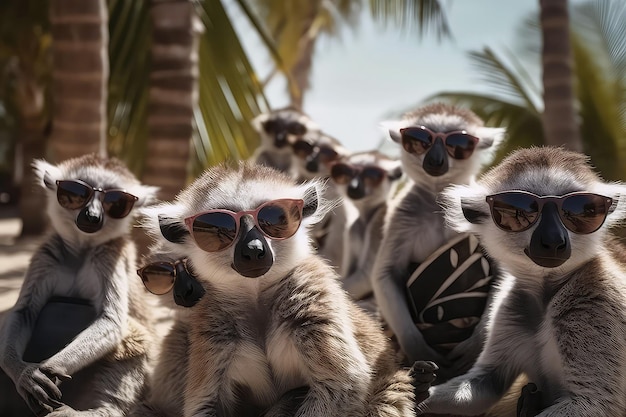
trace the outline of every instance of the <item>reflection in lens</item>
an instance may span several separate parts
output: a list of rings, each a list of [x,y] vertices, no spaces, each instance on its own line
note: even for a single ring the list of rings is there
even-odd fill
[[[492,217],[495,223],[504,230],[516,232],[525,230],[532,226],[538,217],[538,204],[536,200],[533,196],[521,193],[510,192],[512,193],[504,193],[493,196],[492,209]]]
[[[299,140],[294,143],[293,148],[295,154],[299,157],[303,159],[311,155],[314,149],[314,146],[307,142],[303,140]]]
[[[593,194],[579,194],[566,197],[562,200],[561,218],[565,227],[575,233],[586,234],[594,232],[600,228],[606,219],[607,211],[606,197]]]
[[[57,189],[57,199],[61,207],[68,209],[78,209],[84,207],[91,196],[93,192],[93,190],[85,185],[74,181],[59,181]]]
[[[283,239],[291,237],[297,230],[301,221],[301,214],[299,208],[296,204],[290,202],[288,207],[276,202],[273,204],[267,205],[260,209],[257,216],[258,225],[264,233],[273,238]]]
[[[103,205],[106,214],[112,218],[120,219],[126,217],[130,212],[136,200],[134,196],[125,192],[113,190],[115,191],[107,191],[104,196]]]
[[[381,183],[385,176],[385,172],[379,168],[375,167],[367,167],[362,170],[361,176],[365,184],[369,187],[376,187]]]
[[[355,174],[353,168],[343,163],[339,163],[332,166],[331,171],[331,177],[336,183],[341,184],[347,184],[354,178]]]
[[[321,146],[319,149],[319,153],[320,161],[323,163],[328,163],[337,159],[338,158],[338,154],[333,148],[326,146]]]
[[[286,129],[288,133],[296,136],[300,136],[305,135],[307,131],[306,127],[302,124],[298,122],[292,122],[287,125]]]
[[[192,228],[194,240],[200,248],[208,252],[214,252],[219,251],[231,245],[235,238],[237,229],[235,218],[230,214],[222,212],[209,212],[201,215],[194,219]]]
[[[453,158],[461,160],[469,158],[473,152],[475,148],[476,143],[475,139],[471,136],[467,134],[461,133],[457,133],[446,136],[446,145],[448,149],[450,154]]]
[[[174,284],[175,279],[175,275],[173,266],[167,263],[156,263],[145,266],[142,270],[140,274],[143,282],[147,290],[154,294],[159,295],[165,294],[171,290]]]
[[[418,154],[422,154],[431,147],[432,143],[432,138],[429,132],[423,129],[419,128],[409,128],[401,130],[402,141],[402,145],[406,152]]]

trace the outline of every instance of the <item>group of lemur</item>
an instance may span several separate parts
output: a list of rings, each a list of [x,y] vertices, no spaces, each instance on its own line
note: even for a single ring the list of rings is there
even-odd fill
[[[0,416],[166,416],[263,417],[464,415],[626,417],[626,252],[608,229],[626,219],[626,185],[602,181],[585,155],[552,146],[515,150],[494,167],[480,174],[506,136],[504,129],[487,127],[472,111],[445,104],[431,104],[383,125],[400,150],[399,161],[375,151],[352,153],[322,131],[303,112],[290,108],[270,112],[253,120],[262,140],[251,160],[209,168],[168,203],[156,201],[156,188],[141,184],[119,160],[88,155],[52,165],[40,159],[32,164],[47,198],[52,232],[33,256],[16,305],[4,315],[0,336]],[[150,291],[172,310],[173,326],[161,340],[155,333]],[[139,261],[129,232],[136,218],[153,240],[148,254]]]

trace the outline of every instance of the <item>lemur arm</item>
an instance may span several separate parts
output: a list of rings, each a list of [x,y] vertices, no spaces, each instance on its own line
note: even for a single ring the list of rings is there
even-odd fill
[[[83,331],[69,344],[42,364],[42,369],[54,374],[61,372],[71,375],[106,355],[121,343],[123,331],[127,325],[127,320],[129,307],[128,300],[128,280],[132,273],[132,261],[124,254],[129,251],[128,246],[133,244],[128,242],[122,247],[121,240],[114,240],[97,248],[85,261],[92,264],[88,267],[83,265],[81,280],[93,280],[96,285],[98,281],[103,288],[102,301],[102,311],[93,323]]]

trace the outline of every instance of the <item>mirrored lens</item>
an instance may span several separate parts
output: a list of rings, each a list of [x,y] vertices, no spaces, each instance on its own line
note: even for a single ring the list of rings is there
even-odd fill
[[[171,290],[174,284],[175,278],[175,271],[173,265],[166,263],[152,263],[139,270],[139,274],[142,279],[143,283],[147,290],[156,295],[161,295],[165,294]]]
[[[339,163],[332,166],[331,171],[331,178],[338,184],[344,185],[349,183],[355,176],[355,172],[351,166],[341,163]]]
[[[411,153],[418,154],[422,154],[431,147],[432,143],[432,138],[429,132],[423,129],[419,128],[409,128],[401,130],[402,145],[406,152]]]
[[[381,169],[377,167],[365,167],[362,172],[361,175],[365,184],[370,187],[374,187],[378,186],[382,182],[385,177],[386,173]]]
[[[472,154],[475,148],[477,142],[476,138],[470,135],[461,133],[455,133],[447,136],[446,139],[446,146],[451,157],[455,158],[460,160],[469,158]]]
[[[594,232],[600,228],[604,222],[608,213],[607,210],[610,206],[612,202],[610,198],[594,194],[580,194],[565,197],[562,201],[560,216],[564,226],[574,233],[585,234]]]
[[[103,207],[106,214],[112,218],[120,219],[126,217],[132,209],[137,198],[131,194],[121,191],[114,190],[112,191],[108,191],[104,194],[103,203]]]
[[[303,159],[304,159],[310,155],[311,155],[314,149],[314,146],[307,142],[303,140],[297,140],[293,145],[294,154]]]
[[[231,245],[236,237],[237,227],[235,218],[231,214],[220,212],[209,212],[196,217],[193,222],[192,229],[193,236],[196,243],[200,248],[208,252],[214,252],[222,250]]]
[[[322,163],[326,163],[326,164],[335,160],[338,158],[338,154],[333,148],[326,146],[321,146],[319,149],[319,158]]]
[[[533,196],[521,193],[504,193],[493,196],[492,207],[492,217],[495,223],[504,230],[516,232],[525,230],[531,227],[536,221],[539,214],[537,201]]]
[[[299,206],[294,202],[283,202],[277,201],[264,206],[258,211],[257,218],[258,225],[270,238],[285,239],[293,236],[299,227],[301,222],[301,211]]]
[[[93,190],[85,185],[74,181],[59,181],[57,185],[57,199],[61,207],[68,209],[79,209],[85,206],[93,194]]]
[[[307,130],[307,128],[302,124],[298,122],[291,122],[287,125],[286,129],[288,133],[293,135],[300,136],[306,134]]]

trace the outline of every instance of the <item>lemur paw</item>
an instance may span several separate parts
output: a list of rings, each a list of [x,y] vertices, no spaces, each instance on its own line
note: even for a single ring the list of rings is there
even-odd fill
[[[429,361],[416,361],[410,369],[409,374],[413,379],[413,383],[415,395],[415,403],[418,404],[425,400],[429,395],[429,389],[436,378],[435,372],[440,368],[433,362]]]
[[[36,415],[43,415],[64,405],[60,402],[61,396],[61,392],[55,383],[45,374],[40,369],[38,364],[31,364],[24,369],[17,382],[16,387],[19,393]]]

